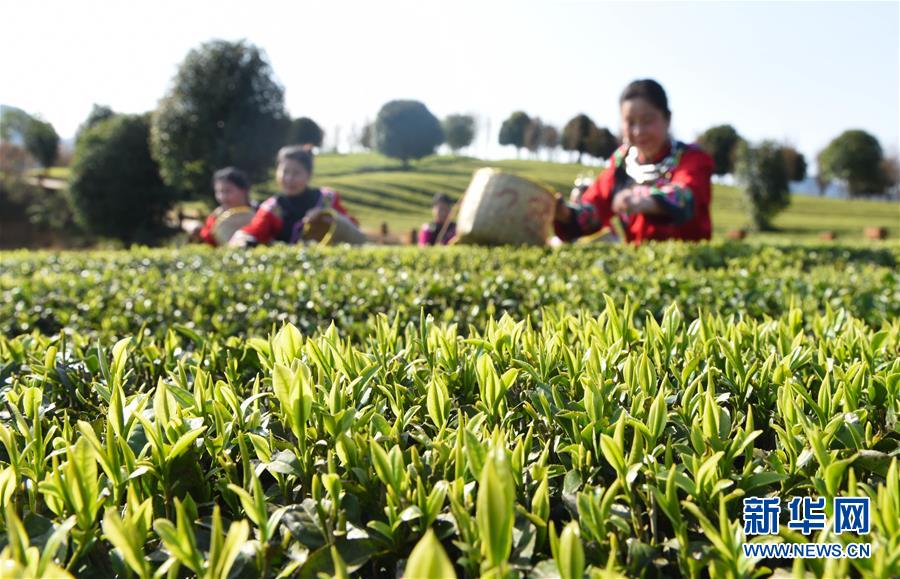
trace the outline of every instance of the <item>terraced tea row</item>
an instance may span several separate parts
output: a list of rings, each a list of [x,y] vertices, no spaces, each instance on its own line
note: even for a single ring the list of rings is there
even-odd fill
[[[334,322],[345,335],[359,337],[371,331],[371,315],[382,313],[418,323],[420,310],[442,321],[459,323],[460,331],[467,334],[470,323],[482,328],[486,319],[506,313],[541,324],[541,309],[603,311],[605,292],[619,302],[629,297],[660,318],[664,309],[676,299],[690,320],[702,311],[755,318],[782,315],[794,303],[807,315],[843,308],[875,328],[900,316],[900,245],[893,243],[878,249],[848,246],[806,245],[751,245],[717,243],[697,245],[660,244],[642,247],[575,247],[557,251],[460,247],[426,251],[409,248],[330,249],[275,248],[241,252],[214,251],[202,248],[56,254],[3,253],[0,274],[0,333],[11,336],[36,330],[48,335],[66,330],[111,338],[149,331],[160,337],[170,328],[222,335],[263,335],[289,321],[306,334]]]

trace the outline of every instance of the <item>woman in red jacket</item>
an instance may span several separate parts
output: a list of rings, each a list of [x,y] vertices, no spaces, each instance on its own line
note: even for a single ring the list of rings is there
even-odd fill
[[[669,134],[671,116],[665,91],[655,80],[644,79],[630,83],[620,97],[621,126],[624,143],[613,155],[607,167],[581,197],[580,203],[566,203],[562,196],[558,194],[554,223],[557,236],[566,241],[593,233],[608,225],[611,218],[616,214],[623,226],[627,240],[638,244],[646,240],[680,239],[696,241],[711,238],[711,222],[710,218],[712,158],[697,147],[673,139]]]
[[[357,225],[357,221],[348,215],[341,203],[338,192],[325,188],[314,188],[307,186],[313,174],[313,154],[308,148],[300,146],[289,146],[281,149],[278,154],[277,161],[276,179],[283,193],[271,197],[261,204],[252,221],[232,236],[229,245],[238,247],[269,244],[275,241],[294,243],[302,240],[303,227],[324,210],[331,209],[347,217]]]
[[[216,224],[220,216],[228,211],[244,207],[249,208],[253,207],[250,200],[250,182],[246,174],[242,171],[233,167],[227,167],[216,172],[213,177],[213,182],[215,197],[219,205],[207,218],[202,226],[192,233],[192,238],[215,247],[219,243],[214,234]]]

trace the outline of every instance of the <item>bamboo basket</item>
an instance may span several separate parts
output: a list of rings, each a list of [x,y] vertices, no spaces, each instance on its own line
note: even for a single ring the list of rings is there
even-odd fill
[[[457,243],[492,245],[545,245],[552,232],[552,223],[555,199],[549,189],[528,179],[513,175],[491,168],[484,168],[476,171],[462,200],[457,220]]]
[[[212,235],[218,246],[224,246],[228,244],[232,236],[238,231],[250,223],[255,215],[254,209],[248,206],[241,206],[225,210],[217,218],[212,229]]]
[[[343,215],[330,209],[325,209],[305,225],[303,231],[303,241],[313,241],[320,245],[336,245],[340,244],[361,245],[368,242],[368,237],[357,228],[355,224]]]

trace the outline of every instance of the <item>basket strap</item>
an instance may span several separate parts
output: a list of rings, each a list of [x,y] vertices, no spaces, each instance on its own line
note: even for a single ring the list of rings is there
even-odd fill
[[[327,215],[331,217],[331,223],[328,231],[324,237],[316,244],[321,245],[327,245],[335,233],[337,225],[334,211],[330,208],[326,208],[321,211],[320,215]],[[304,225],[303,232],[303,236],[306,237],[309,233],[312,225],[308,222]]]

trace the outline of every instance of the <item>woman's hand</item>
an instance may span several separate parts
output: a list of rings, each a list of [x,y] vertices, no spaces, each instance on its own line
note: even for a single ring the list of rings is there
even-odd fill
[[[571,218],[572,212],[566,203],[562,194],[557,192],[555,195],[556,202],[554,208],[554,215],[553,220],[557,222],[568,222]]]
[[[613,212],[618,214],[631,212],[630,208],[632,204],[631,199],[631,189],[625,189],[615,194],[612,201],[611,208]]]
[[[612,202],[612,210],[616,213],[642,213],[650,215],[655,215],[663,213],[665,211],[654,199],[649,192],[649,188],[640,186],[624,189],[615,195]]]

